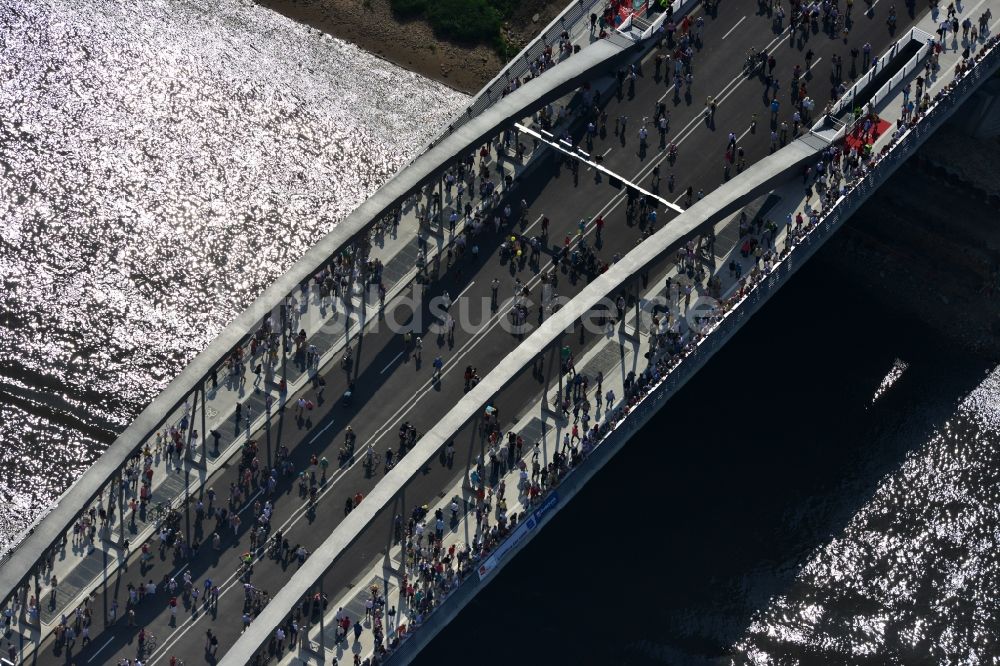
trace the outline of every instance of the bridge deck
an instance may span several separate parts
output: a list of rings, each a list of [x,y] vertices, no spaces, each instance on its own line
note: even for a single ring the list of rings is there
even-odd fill
[[[411,627],[420,617],[419,610],[401,587],[400,573],[405,571],[411,581],[417,577],[417,571],[408,566],[400,545],[390,548],[388,557],[375,563],[362,579],[366,582],[353,587],[332,603],[326,619],[327,628],[322,639],[317,628],[302,637],[301,652],[289,651],[281,663],[290,664],[299,663],[317,649],[320,639],[326,647],[326,658],[342,660],[356,653],[367,659],[374,651],[373,621],[365,616],[365,600],[371,597],[371,586],[377,584],[388,606],[397,611],[386,628],[389,639],[397,636],[397,626]],[[639,354],[647,349],[653,310],[665,302],[676,303],[679,297],[676,289],[671,293],[656,281],[643,295],[642,316],[638,331],[630,324],[616,334],[609,332],[606,340],[599,340],[579,361],[578,372],[592,378],[599,372],[605,377],[604,390],[611,388],[617,396],[625,395],[624,380],[627,372],[640,372],[647,363]],[[513,430],[538,443],[542,460],[551,460],[553,451],[563,450],[563,438],[577,421],[554,416],[546,407],[558,397],[558,391],[551,391],[513,425]],[[757,264],[752,257],[745,257],[738,251],[737,214],[714,226],[718,245],[731,250],[715,255],[723,300],[731,297],[739,284],[730,269],[737,264],[741,275],[749,274]],[[796,180],[778,188],[743,210],[752,218],[759,216],[777,221],[789,219],[816,199],[804,195]],[[459,549],[474,539],[480,530],[469,513],[447,524],[442,542],[445,549],[453,545]],[[519,469],[512,467],[501,475],[509,491],[508,511],[524,515],[536,507],[521,490]],[[931,98],[949,83],[953,69],[960,59],[959,49],[951,49],[940,56],[940,72],[934,74],[926,89]],[[429,508],[448,516],[453,497],[469,502],[468,486],[459,481]],[[900,88],[881,100],[876,109],[883,117],[892,118],[903,105],[904,97]],[[334,621],[341,610],[360,626],[360,631],[339,641]],[[897,123],[893,122],[891,128],[875,141],[873,148],[876,152],[891,144]],[[782,225],[774,241],[774,248],[788,247],[792,227]],[[435,619],[431,627],[420,629],[420,642],[426,641],[422,633],[439,630],[455,612],[450,609],[443,620]],[[513,557],[506,552],[477,577],[484,579],[494,574],[494,568]],[[692,303],[713,296],[696,287],[692,293]],[[668,273],[672,281],[684,284],[684,276],[674,267]],[[592,388],[587,394],[591,402],[600,405],[599,393]],[[919,67],[902,80],[911,83],[923,69]],[[686,330],[690,317],[676,322],[680,331]],[[545,504],[564,503],[568,497],[560,496]],[[752,238],[768,243],[761,234],[751,234]],[[603,415],[598,408],[593,417],[600,419]],[[931,19],[928,15],[923,22],[929,28]],[[1000,26],[999,18],[992,27]],[[411,656],[416,650],[406,650]]]
[[[440,391],[429,385],[429,359],[436,351],[432,335],[427,338],[422,369],[411,359],[399,359],[399,337],[385,331],[367,335],[359,351],[358,396],[379,396],[345,411],[329,399],[343,390],[345,380],[339,368],[327,369],[326,398],[308,421],[296,419],[292,409],[274,416],[267,432],[257,435],[263,446],[274,448],[278,441],[292,448],[298,469],[304,468],[310,452],[335,459],[343,428],[349,420],[360,435],[360,443],[375,439],[380,450],[396,441],[392,434],[399,422],[407,418],[423,432],[461,395],[461,373],[466,364],[488,369],[517,343],[493,322],[489,332],[472,334],[459,330],[453,347],[443,344],[448,364]],[[137,620],[160,638],[157,660],[175,653],[190,664],[200,660],[201,639],[207,626],[220,635],[224,649],[239,632],[242,597],[234,579],[238,556],[246,547],[246,521],[237,539],[228,537],[219,553],[208,546],[189,564],[156,557],[150,569],[140,576],[134,561],[128,571],[113,575],[95,597],[96,619],[90,646],[72,651],[77,663],[104,662],[135,654],[134,633],[120,623],[108,632],[102,629],[112,595],[124,609],[124,585],[189,569],[198,581],[208,576],[225,585],[217,613],[183,614],[172,628],[162,595],[137,607]],[[698,89],[716,82],[715,98],[723,100],[716,118],[717,136],[701,121],[699,100],[677,100],[671,131],[682,148],[676,172],[685,171],[677,190],[687,185],[708,191],[720,182],[726,131],[747,126],[747,110],[759,103],[760,83],[729,79],[740,59],[732,57],[753,43],[759,46],[769,24],[765,18],[752,17],[727,37],[723,49],[708,48],[695,59]],[[552,219],[550,245],[560,245],[563,234],[572,234],[578,220],[602,215],[607,222],[602,256],[625,252],[634,244],[640,232],[625,225],[622,214],[623,197],[587,182],[586,171],[578,183],[561,168],[543,165],[516,195],[529,201],[532,212],[526,232],[538,231],[538,213],[545,211]],[[343,498],[372,485],[357,464],[331,475],[323,491],[324,498],[315,519],[308,520],[293,488],[282,486],[273,523],[285,529],[291,541],[313,548],[342,518]],[[652,149],[644,161],[636,156],[635,120],[647,115],[668,87],[652,77],[652,63],[647,60],[635,98],[610,102],[608,116],[631,116],[630,130],[619,140],[610,134],[597,143],[607,150],[604,163],[622,173],[636,173],[635,181],[647,180],[654,164],[663,163],[661,152]],[[484,250],[481,260],[442,272],[431,288],[431,295],[441,290],[488,302],[490,279],[500,278],[508,295],[512,279],[509,266],[501,264],[494,252],[485,252],[497,240],[488,236],[481,242]],[[362,581],[371,564],[388,545],[385,525],[377,525],[352,547],[324,583],[333,600],[337,590]],[[428,502],[451,484],[477,450],[462,450],[454,469],[435,465],[407,487],[407,500],[412,505]],[[522,377],[497,401],[502,414],[518,414],[524,406],[523,396],[537,394],[542,386],[532,378]],[[851,38],[872,43],[877,53],[889,41],[879,17],[859,24]],[[266,559],[258,564],[254,576],[260,587],[273,591],[291,572]],[[704,37],[710,46],[741,17],[723,13],[717,19],[708,21]],[[767,152],[766,131],[743,133],[749,163]],[[806,46],[816,52],[815,64],[842,46],[821,36],[810,39]],[[227,467],[211,482],[223,496],[236,471]],[[66,651],[54,654],[47,648],[40,657],[45,661],[65,661]],[[580,288],[562,278],[559,291],[570,296]],[[778,70],[791,70],[794,60],[783,58]],[[819,109],[829,95],[814,93]],[[704,158],[718,149],[718,160]],[[679,202],[684,196],[678,191],[671,194]],[[584,346],[573,344],[579,355]],[[305,392],[320,403],[313,391]],[[521,276],[528,283],[530,271]]]

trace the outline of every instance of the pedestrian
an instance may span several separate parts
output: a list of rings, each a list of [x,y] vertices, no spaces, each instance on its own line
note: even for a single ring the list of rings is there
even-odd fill
[[[275,632],[275,636],[277,651],[280,655],[284,650],[284,642],[286,635],[282,627],[279,626]]]

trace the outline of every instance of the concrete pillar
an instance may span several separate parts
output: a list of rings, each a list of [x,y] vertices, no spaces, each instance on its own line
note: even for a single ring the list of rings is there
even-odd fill
[[[439,199],[438,214],[438,222],[439,230],[443,231],[444,223],[444,217],[443,213],[444,209],[444,173],[438,178],[438,195]]]
[[[320,626],[319,639],[319,663],[325,663],[325,609],[323,606],[323,576],[321,575],[318,580],[317,585],[319,593]]]
[[[551,375],[553,371],[559,372],[558,384],[559,382],[560,397],[562,387],[560,367],[560,348],[558,339],[549,349],[542,351],[543,366],[541,370],[544,376],[544,392],[543,409],[548,412],[553,416],[559,414],[559,405],[551,405],[548,398],[549,393],[551,386]],[[546,367],[545,356],[550,357]]]
[[[288,389],[287,383],[288,383],[287,361],[288,355],[287,351],[288,337],[289,317],[287,296],[281,307],[281,325],[282,329],[281,338],[281,375],[286,385],[286,393]],[[349,295],[352,284],[348,283],[348,293],[344,295],[349,303],[350,299]],[[284,396],[279,396],[280,400],[284,401]],[[349,317],[344,318],[349,322]]]
[[[206,442],[207,433],[206,414],[206,407],[205,382],[203,378],[200,384],[201,410],[201,440],[200,445],[202,457],[203,467],[207,469],[207,462],[208,458]]]
[[[189,420],[189,431],[184,433],[185,443],[185,458],[192,462],[196,461],[196,442],[190,436],[194,429],[197,419],[198,413],[199,393],[197,385],[191,395],[192,401],[191,413]]]
[[[120,468],[117,473],[118,487],[119,522],[120,527],[119,546],[124,546],[126,527],[126,513],[124,495],[125,497],[125,477],[122,469]]]
[[[638,339],[640,335],[640,288],[639,279],[637,278],[634,283],[635,287],[634,289],[635,295],[635,334]]]
[[[115,475],[110,475],[108,483],[108,498],[106,506],[106,518],[109,528],[108,539],[110,542],[110,526],[113,520],[117,506],[115,498],[115,492],[116,486]]]

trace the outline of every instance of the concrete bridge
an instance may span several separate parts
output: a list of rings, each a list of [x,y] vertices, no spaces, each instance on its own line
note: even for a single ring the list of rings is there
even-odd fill
[[[376,486],[363,503],[344,520],[256,620],[265,628],[277,626],[302,596],[312,591],[369,523],[392,506],[406,482],[425,468],[445,445],[463,432],[475,439],[475,426],[484,408],[539,356],[545,353],[611,294],[634,287],[637,278],[661,257],[673,251],[764,194],[793,179],[797,181],[804,166],[814,163],[818,155],[844,134],[840,132],[810,132],[714,190],[628,254],[540,326],[499,364],[421,439],[414,450]],[[634,412],[615,425],[600,444],[608,449],[587,462],[578,475],[588,477],[614,454],[691,375],[783,284],[903,162],[983,83],[1000,69],[1000,48],[980,62],[981,71],[958,84],[949,97],[889,148],[885,157],[870,172],[856,182],[822,216],[815,228],[766,274],[760,276],[756,290],[711,313],[720,319],[705,330],[674,379],[665,377],[644,396]],[[400,647],[399,663],[406,663],[469,601],[482,583],[482,579],[463,586],[449,607]],[[243,664],[266,645],[270,632],[262,631],[243,637],[227,654],[222,664]],[[565,502],[583,482],[560,488],[560,501]]]
[[[100,532],[99,561],[88,554],[80,560],[89,564],[92,582],[82,582],[76,591],[53,592],[49,619],[32,624],[27,616],[19,625],[20,655],[36,654],[47,660],[54,641],[48,636],[63,609],[72,610],[81,597],[94,592],[105,618],[118,593],[114,583],[121,580],[122,565],[131,556],[122,546],[126,538],[132,539],[132,551],[158,527],[156,519],[140,520],[137,528],[127,529],[125,503],[128,488],[126,473],[135,454],[166,426],[184,419],[190,425],[201,423],[200,433],[189,440],[182,468],[183,480],[172,501],[180,511],[189,511],[208,483],[223,488],[221,481],[237,475],[228,458],[236,459],[246,440],[267,441],[270,462],[272,440],[275,449],[292,439],[298,462],[313,452],[334,451],[333,435],[353,419],[359,432],[358,417],[364,413],[368,424],[385,423],[370,439],[383,436],[403,418],[422,412],[423,435],[395,467],[376,482],[369,473],[362,478],[355,461],[337,471],[320,495],[324,498],[333,487],[344,487],[345,495],[367,482],[364,501],[342,518],[329,510],[331,501],[325,500],[326,516],[309,518],[309,524],[318,521],[309,556],[291,577],[280,578],[278,569],[268,572],[266,558],[261,556],[258,568],[264,571],[261,586],[272,583],[281,586],[256,616],[249,631],[238,637],[234,615],[222,613],[212,626],[225,639],[223,663],[251,663],[272,640],[275,628],[285,620],[303,597],[318,590],[323,594],[341,588],[332,581],[343,580],[364,586],[365,566],[374,554],[389,571],[405,565],[392,561],[395,544],[384,536],[392,516],[439,494],[456,480],[448,465],[432,481],[421,480],[449,442],[457,442],[465,460],[460,469],[472,469],[485,449],[478,425],[488,404],[519,415],[512,422],[525,432],[536,421],[542,424],[537,439],[548,443],[547,457],[559,446],[559,437],[569,431],[569,423],[552,407],[554,395],[566,397],[559,357],[569,336],[575,339],[579,322],[593,312],[614,309],[616,297],[623,295],[636,314],[619,317],[618,327],[609,335],[581,333],[580,354],[599,366],[605,348],[620,358],[621,377],[608,377],[606,387],[616,387],[616,395],[625,395],[626,356],[641,373],[648,361],[639,361],[648,345],[653,359],[663,361],[664,371],[648,384],[627,410],[606,409],[597,420],[599,437],[575,469],[546,493],[563,503],[646,421],[739,327],[774,292],[913,151],[1000,67],[1000,55],[993,43],[981,45],[977,52],[982,54],[975,67],[952,83],[952,73],[959,54],[950,50],[941,55],[941,73],[928,88],[936,95],[949,88],[912,127],[900,128],[895,137],[888,132],[875,142],[875,151],[887,150],[866,172],[858,171],[835,184],[843,189],[820,210],[815,195],[810,194],[807,201],[815,210],[814,221],[801,228],[781,228],[784,248],[761,266],[748,267],[747,278],[733,279],[716,290],[712,303],[679,309],[676,297],[663,291],[663,276],[679,281],[674,254],[694,240],[712,238],[711,244],[741,240],[742,233],[730,239],[740,211],[762,199],[778,198],[779,204],[771,204],[770,212],[761,213],[759,205],[754,214],[780,220],[777,210],[804,211],[801,178],[804,167],[815,163],[826,149],[850,130],[843,123],[823,121],[770,155],[765,144],[756,147],[761,159],[717,186],[701,187],[700,182],[717,183],[704,169],[691,165],[691,183],[709,191],[687,208],[677,205],[683,196],[670,200],[673,194],[643,190],[662,205],[666,223],[636,246],[627,238],[607,238],[608,250],[620,252],[619,259],[584,285],[569,286],[572,298],[548,313],[527,338],[509,337],[502,343],[494,333],[478,331],[459,341],[454,365],[458,371],[462,350],[486,342],[488,348],[476,353],[477,365],[491,368],[469,392],[441,395],[449,383],[448,367],[441,382],[429,382],[419,397],[400,406],[396,397],[414,380],[413,366],[395,368],[404,352],[396,335],[375,331],[380,305],[368,302],[365,290],[342,300],[342,320],[333,331],[321,320],[310,332],[310,339],[326,340],[322,354],[295,373],[293,354],[282,353],[265,397],[236,397],[237,404],[250,405],[257,398],[253,424],[244,430],[238,417],[235,430],[216,454],[209,450],[210,419],[222,412],[223,390],[216,388],[217,374],[237,345],[243,345],[266,320],[280,325],[283,350],[306,313],[289,302],[289,295],[302,293],[311,304],[310,281],[317,272],[335,260],[346,246],[355,250],[368,244],[371,224],[405,214],[406,202],[417,189],[443,190],[442,176],[471,150],[562,98],[570,108],[603,89],[602,101],[616,96],[615,71],[631,62],[645,60],[644,70],[648,76],[650,54],[657,40],[655,23],[642,33],[595,41],[534,80],[484,107],[475,117],[467,117],[382,188],[314,248],[221,334],[116,441],[102,459],[79,480],[0,568],[0,592],[7,603],[24,588],[36,593],[43,589],[42,563],[96,498],[110,516]],[[609,191],[606,184],[580,189],[578,169],[605,170],[606,175],[617,175],[632,156],[625,148],[627,140],[622,131],[622,161],[602,160],[602,164],[564,149],[559,156],[572,159],[573,185],[568,185],[564,165],[541,145],[547,142],[558,145],[557,133],[537,131],[539,145],[526,165],[513,165],[516,185],[500,203],[530,200],[532,212],[542,210],[564,217],[550,234],[572,236],[578,209],[590,219],[582,236],[594,233],[596,218],[609,217],[619,203],[631,198],[650,174],[651,164],[665,164],[662,158],[642,164],[637,176],[616,180],[636,185],[632,193]],[[523,528],[511,528],[511,538],[520,533],[515,546],[485,554],[481,562],[494,561],[486,570],[466,576],[462,584],[422,622],[423,626],[404,639],[394,636],[398,645],[394,658],[404,663],[464,604],[498,567],[525,543]],[[897,58],[904,42],[887,45],[886,56],[859,78],[852,91],[866,91],[859,98],[871,99],[877,108],[894,114],[901,85],[915,77],[928,54],[924,47],[901,63]],[[326,414],[307,427],[297,416],[299,432],[293,437],[282,429],[292,430],[291,418],[281,406],[304,395],[318,396],[314,377],[326,376],[328,383],[348,384],[357,395],[392,396],[382,406],[367,398],[363,407],[348,409],[328,405]],[[160,643],[153,655],[159,661],[177,652],[193,663],[199,647],[182,651],[183,637],[203,619],[195,613],[180,626],[167,629],[160,609],[148,612],[142,623],[159,629]],[[119,616],[104,621],[101,633],[77,659],[110,659],[112,653],[125,655],[136,650],[131,630],[123,626]],[[477,284],[484,297],[490,280],[507,272],[486,259],[470,265],[473,276],[448,274],[429,281],[430,286],[464,292]],[[384,243],[386,269],[393,265],[393,259],[423,245],[429,256],[437,250],[439,258],[453,240],[445,231],[443,216],[434,241],[417,237],[426,227],[413,223],[412,242]],[[653,347],[646,329],[658,304],[669,313],[674,307],[677,317],[666,316],[678,327],[682,348],[667,352]],[[227,555],[212,562],[198,560],[191,570],[199,576],[221,580],[238,567],[237,551],[246,526]],[[305,642],[304,655],[315,649],[314,658],[324,659],[329,647],[329,618],[321,611],[315,627],[302,633],[314,642]],[[664,94],[627,100],[620,94],[617,107],[637,118],[651,107],[650,101],[662,102],[670,91],[667,80],[659,85]],[[721,109],[733,108],[732,117],[721,113],[718,120],[737,128],[737,104],[726,105],[724,100],[733,94],[740,95],[738,77],[720,89]],[[412,294],[412,281],[419,273],[406,267],[391,286],[388,301]],[[690,110],[691,121],[677,133],[676,126],[684,122],[674,117],[672,133],[679,142],[703,127],[699,103]],[[290,499],[280,498],[275,502],[276,518],[287,521],[289,535],[307,511],[296,506],[283,516]],[[357,356],[356,366],[345,379],[335,366],[343,347],[354,344]],[[726,261],[739,260],[737,247],[726,247],[721,255],[711,247],[711,265],[723,279]],[[521,514],[535,517],[533,528],[550,519],[554,511],[538,515],[538,507],[549,506],[541,497],[534,503],[524,502]],[[179,575],[179,569],[189,567],[166,559],[153,565],[157,575]],[[459,492],[465,491],[464,514],[475,500],[465,473],[459,475]],[[715,75],[709,62],[697,69],[722,82],[725,70],[721,61]],[[533,384],[535,365],[544,358],[543,382]],[[760,45],[756,37],[732,43],[735,54],[747,43]],[[916,16],[911,23],[934,26],[932,17]],[[526,233],[535,223],[527,216],[516,233]],[[575,37],[586,42],[587,30],[575,25]],[[223,586],[223,594],[240,583],[231,577]],[[223,412],[216,432],[228,422],[229,412]],[[751,141],[757,135],[748,129],[739,139]],[[677,16],[692,9],[676,2]],[[718,149],[704,141],[704,154]],[[58,578],[65,582],[81,566]],[[782,30],[774,40],[779,43],[786,35]],[[679,116],[685,109],[683,104],[674,107]],[[429,406],[418,408],[419,400],[426,400]],[[187,542],[191,543],[191,526],[187,528]],[[590,90],[576,92],[586,82]],[[305,533],[296,538],[309,544]],[[362,344],[376,351],[362,352]],[[742,58],[730,55],[729,64]],[[719,36],[729,27],[719,25]],[[185,643],[201,644],[200,638]],[[918,34],[910,31],[908,41]],[[258,424],[264,429],[254,435]]]

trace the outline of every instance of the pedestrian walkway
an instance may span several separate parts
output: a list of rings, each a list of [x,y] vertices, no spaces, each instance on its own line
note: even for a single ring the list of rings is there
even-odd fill
[[[518,524],[516,517],[528,515],[544,502],[542,493],[523,492],[536,480],[534,464],[528,483],[526,457],[518,458],[510,449],[507,457],[513,464],[495,481],[483,481],[488,475],[478,470],[467,480],[442,494],[445,498],[435,506],[420,510],[407,527],[405,543],[391,551],[388,562],[375,564],[361,585],[335,604],[325,642],[340,661],[355,654],[355,663],[369,663],[377,649],[382,657],[420,627],[430,613],[468,576],[488,576],[496,565],[499,542],[492,540],[488,517],[494,515],[501,535],[510,536]],[[821,222],[828,192],[840,194],[865,168],[832,153],[825,168],[805,177],[812,184],[803,197],[801,185],[793,181],[716,226],[714,244],[694,250],[695,261],[691,263],[688,249],[683,250],[667,284],[676,285],[703,260],[713,265],[718,258],[719,270],[702,290],[698,280],[680,306],[678,289],[649,290],[642,299],[643,316],[635,345],[620,344],[624,338],[595,346],[581,359],[579,374],[594,377],[601,372],[606,388],[620,396],[629,396],[629,372],[636,372],[638,351],[648,345],[654,350],[678,357],[704,333],[769,274],[793,246],[803,241]],[[552,393],[510,430],[538,446],[540,461],[559,464],[558,452],[577,447],[578,438],[568,419],[545,423],[561,396]],[[658,334],[656,316],[664,303],[685,313],[684,319],[664,318],[667,331],[676,326],[679,344],[674,353],[649,339]],[[940,73],[926,90],[930,100],[949,87],[955,67],[961,76],[961,54],[948,59],[943,52],[939,57]],[[309,651],[318,648],[315,633],[311,645],[304,641],[299,654],[286,656],[285,663],[309,662]],[[708,297],[716,306],[704,309],[707,315],[704,327],[690,304],[697,308],[702,297]],[[336,620],[356,632],[354,642],[338,634]],[[365,602],[369,597],[380,611],[370,618]],[[731,249],[716,256],[713,245],[721,241]],[[376,641],[375,628],[385,626],[385,641]],[[986,38],[980,48],[1000,46],[995,38]],[[503,488],[517,489],[517,498],[505,499]],[[442,532],[442,517],[462,515],[452,519]],[[346,621],[359,620],[363,608],[367,617],[358,626]],[[595,403],[601,399],[596,388],[588,395]],[[878,140],[885,146],[894,140],[891,134]],[[869,160],[877,160],[879,143]],[[636,333],[627,322],[623,332]],[[663,378],[655,372],[646,382]],[[788,221],[779,227],[774,218]],[[586,435],[580,445],[586,450]],[[610,372],[620,364],[621,372]],[[484,506],[486,512],[472,510]]]
[[[371,658],[378,645],[394,646],[421,627],[429,614],[468,576],[487,577],[507,554],[499,549],[502,537],[513,532],[524,516],[531,516],[557,493],[558,479],[569,473],[601,441],[590,421],[608,428],[621,420],[640,395],[639,386],[647,386],[660,371],[646,369],[666,368],[670,357],[680,357],[697,336],[692,323],[701,331],[697,313],[709,289],[734,293],[740,284],[738,275],[721,270],[704,293],[688,275],[708,267],[726,267],[708,243],[681,250],[667,274],[659,276],[642,296],[638,330],[635,318],[626,312],[619,325],[608,325],[605,338],[588,349],[577,362],[571,359],[562,387],[554,386],[536,402],[533,408],[506,432],[513,433],[518,445],[507,445],[501,436],[479,468],[440,495],[444,498],[435,506],[418,508],[404,529],[406,538],[361,577],[361,582],[330,605],[322,642],[340,664],[357,655],[359,663]],[[289,652],[283,663],[310,663],[320,643],[317,627],[310,633],[298,631],[305,624],[295,621],[301,642],[298,653]],[[751,273],[753,260],[737,256],[730,260],[741,265],[741,272]],[[734,220],[724,220],[715,229],[720,236]],[[445,566],[444,576],[428,576],[426,572]],[[430,538],[435,530],[442,530],[440,540]],[[376,613],[369,613],[366,603],[370,598]],[[644,350],[652,353],[652,365],[645,358]],[[382,634],[385,641],[376,641],[376,633]]]
[[[737,216],[718,226],[713,240],[709,237],[683,248],[679,254],[669,287],[655,284],[643,302],[643,315],[638,327],[638,339],[647,345],[652,338],[671,358],[682,357],[703,325],[709,325],[720,314],[710,307],[704,308],[705,315],[689,316],[689,308],[702,309],[701,296],[707,296],[727,302],[745,295],[756,281],[766,275],[788,248],[788,237],[799,238],[813,228],[823,209],[803,209],[804,222],[798,222],[792,214],[800,205],[802,186],[792,183],[786,193],[767,198],[745,217]],[[220,418],[225,413],[222,398],[231,399],[232,410],[236,404],[249,405],[243,409],[252,430],[263,424],[267,410],[266,395],[282,399],[272,381],[263,383],[265,388],[259,393],[246,387],[255,377],[250,372],[253,364],[247,364],[240,375],[225,378],[207,401],[214,412],[206,415],[211,423],[233,423],[231,418]],[[98,548],[87,556],[87,546],[65,555],[58,564],[75,564],[80,573],[76,578],[72,566],[57,571],[59,582],[56,608],[48,612],[48,626],[64,609],[73,608],[86,591],[85,579],[106,570],[116,551],[105,552]],[[153,452],[153,504],[169,491],[182,493],[186,482],[192,486],[203,483],[205,475],[186,463],[178,473],[167,456]],[[332,346],[344,336],[332,333],[330,339],[331,348],[316,355],[319,359],[300,367],[289,361],[290,381],[285,395],[303,395],[316,366],[327,366],[336,354]],[[614,347],[604,346],[592,356],[586,354],[579,364],[581,373],[593,378],[610,363],[621,363]],[[404,245],[405,237],[387,232],[380,245],[370,256],[387,256],[383,271],[388,271],[394,257],[415,247],[415,234],[409,242],[414,245]],[[354,293],[349,297],[351,313],[356,313],[353,326],[362,320],[371,321],[378,307],[370,302],[365,309],[359,293]],[[299,318],[306,323],[305,312],[325,307],[321,291],[314,285],[308,288],[299,311]],[[222,454],[214,463],[225,459],[226,447],[233,451],[246,435],[242,422],[237,422],[229,429],[233,439],[221,443]],[[820,202],[819,190],[837,192],[839,181],[829,177],[806,176],[819,183],[807,202]],[[127,527],[126,534],[136,534],[133,543],[142,543],[152,531],[152,523],[139,516],[135,533]],[[441,233],[442,223],[437,223],[438,230],[429,234],[428,243],[434,243],[433,252],[445,247],[451,233]],[[396,285],[404,284],[417,273],[409,258],[398,264],[400,278]],[[427,206],[415,201],[404,213],[411,222],[404,228],[417,227],[416,216],[426,212]],[[652,320],[664,299],[675,306],[681,314],[673,317],[659,316],[659,321]],[[530,421],[517,427],[523,427],[525,440],[530,441],[539,424]],[[442,198],[444,211],[449,211],[457,201],[449,189]],[[787,224],[780,226],[773,223],[793,201]],[[561,403],[549,394],[548,411],[556,411]],[[318,325],[309,337],[311,343],[326,332]],[[636,336],[635,325],[626,317],[625,333]],[[490,164],[494,148],[478,159]],[[838,156],[829,155],[829,164],[841,165]],[[505,160],[505,169],[524,167]],[[585,232],[589,235],[595,231],[592,219]],[[620,393],[614,388],[617,397],[625,395],[623,382]],[[596,404],[598,395],[591,391],[591,399]],[[548,451],[544,460],[553,461]],[[725,251],[722,255],[716,253],[717,247]],[[845,168],[849,177],[853,171]],[[111,529],[121,529],[112,523]]]
[[[421,508],[411,519],[405,542],[410,548],[397,545],[390,553],[388,561],[382,559],[361,577],[361,582],[329,606],[323,639],[330,657],[348,665],[356,654],[362,659],[370,658],[374,651],[376,633],[384,633],[386,645],[394,645],[419,629],[430,609],[443,602],[464,576],[477,572],[478,559],[469,544],[484,544],[492,525],[503,524],[513,530],[519,516],[527,515],[537,507],[542,489],[556,487],[555,479],[546,471],[543,485],[541,468],[567,454],[559,442],[574,427],[565,419],[551,417],[535,408],[511,428],[528,444],[523,462],[533,457],[540,467],[533,480],[537,487],[533,490],[522,479],[523,468],[515,459],[515,448],[501,465],[506,471],[485,485],[466,478],[441,494],[446,498],[425,512]],[[624,362],[618,352],[618,344],[599,345],[583,356],[580,364],[591,377],[602,371],[607,378],[603,388],[625,396],[623,384],[628,371],[634,371],[639,343],[626,341]],[[442,534],[439,551],[452,561],[462,561],[461,574],[434,585],[422,585],[420,567],[423,558],[416,555],[417,549],[426,550],[435,529]],[[283,663],[317,663],[307,655],[319,648],[318,626],[312,633],[300,632],[300,651],[288,653]],[[435,599],[432,595],[438,586],[443,586],[444,593]],[[557,388],[548,395],[548,401],[556,400]],[[501,487],[512,490],[510,494],[502,494]],[[484,490],[482,500],[476,497],[480,490]],[[512,516],[513,522],[508,523],[505,516]],[[620,365],[622,372],[612,372]]]
[[[58,580],[57,590],[43,584],[37,594],[54,602],[42,605],[41,618],[45,630],[66,610],[79,604],[89,591],[117,565],[124,540],[140,544],[152,534],[157,520],[170,508],[176,508],[245,444],[250,433],[264,426],[272,410],[281,408],[288,396],[303,392],[316,375],[318,368],[330,363],[364,322],[375,320],[378,307],[357,290],[338,301],[334,296],[328,309],[317,285],[309,285],[300,303],[288,302],[294,319],[290,334],[301,326],[314,350],[309,364],[289,363],[283,353],[280,374],[277,363],[263,369],[264,379],[254,370],[261,364],[239,364],[219,383],[214,376],[203,405],[185,405],[165,428],[163,448],[150,442],[150,455],[132,471],[150,472],[148,497],[138,498],[140,487],[133,478],[123,495],[127,504],[140,499],[124,521],[112,510],[90,537],[91,546],[68,555],[63,545],[54,554],[43,580]],[[403,208],[400,224],[378,230],[371,236],[374,246],[367,257],[380,263],[388,299],[406,287],[419,272],[418,263],[429,263],[462,234],[469,217],[462,209],[462,195],[448,187],[438,189],[442,209],[435,230],[427,221],[432,192],[423,207],[418,199]],[[520,149],[515,135],[497,146],[493,169],[502,173],[497,179],[497,193],[506,190],[506,176],[515,177],[531,162],[534,145]],[[164,452],[168,438],[166,431],[175,427],[182,433],[199,430],[204,444],[204,467],[172,458]],[[553,62],[568,58],[576,44],[596,41],[597,36],[589,21],[576,21],[561,38]],[[552,110],[567,107],[572,95],[547,108],[549,115],[569,123],[573,116]],[[490,165],[492,155],[490,150],[473,156],[471,172]],[[521,154],[515,159],[499,159],[508,146]],[[454,213],[458,218],[455,227],[444,233],[444,223]],[[532,76],[541,74],[539,67],[532,67]],[[470,190],[467,197],[474,201],[476,193]],[[106,510],[99,501],[94,511]],[[276,381],[283,374],[286,383]],[[476,208],[483,204],[482,195]]]
[[[99,526],[95,516],[85,527],[89,537],[71,545],[69,540],[54,547],[37,591],[41,632],[29,623],[20,624],[22,643],[32,643],[51,631],[67,612],[84,604],[95,587],[107,580],[122,560],[124,539],[133,547],[148,540],[167,511],[181,507],[186,498],[203,491],[203,486],[246,442],[251,434],[261,429],[274,411],[283,407],[288,396],[302,395],[322,369],[331,364],[364,323],[377,320],[381,304],[361,291],[357,280],[349,297],[326,299],[317,284],[309,285],[300,302],[288,302],[293,311],[292,333],[301,326],[314,350],[308,364],[286,361],[261,369],[256,357],[219,379],[214,376],[205,393],[204,416],[201,405],[184,405],[163,429],[162,441],[149,442],[147,459],[137,456],[132,472],[149,474],[148,495],[140,499],[138,482],[124,484],[125,521],[107,505],[116,494],[117,485],[95,503],[93,512],[103,514]],[[472,153],[470,173],[491,169],[496,183],[492,194],[477,193],[470,187],[463,193],[455,174],[439,187],[440,213],[431,216],[434,193],[414,197],[403,206],[397,224],[384,223],[370,235],[372,246],[367,260],[380,262],[386,301],[394,298],[418,277],[420,259],[427,267],[453,245],[477,216],[489,209],[533,163],[536,145],[518,146],[516,133],[508,133],[484,150]],[[182,458],[167,452],[173,428],[181,432],[200,431],[204,437],[204,467],[189,459],[199,446],[191,446]],[[586,22],[576,23],[565,44],[561,58],[571,52],[573,42],[587,34]],[[283,388],[277,379],[283,374],[286,382]],[[454,225],[445,226],[454,215]]]

